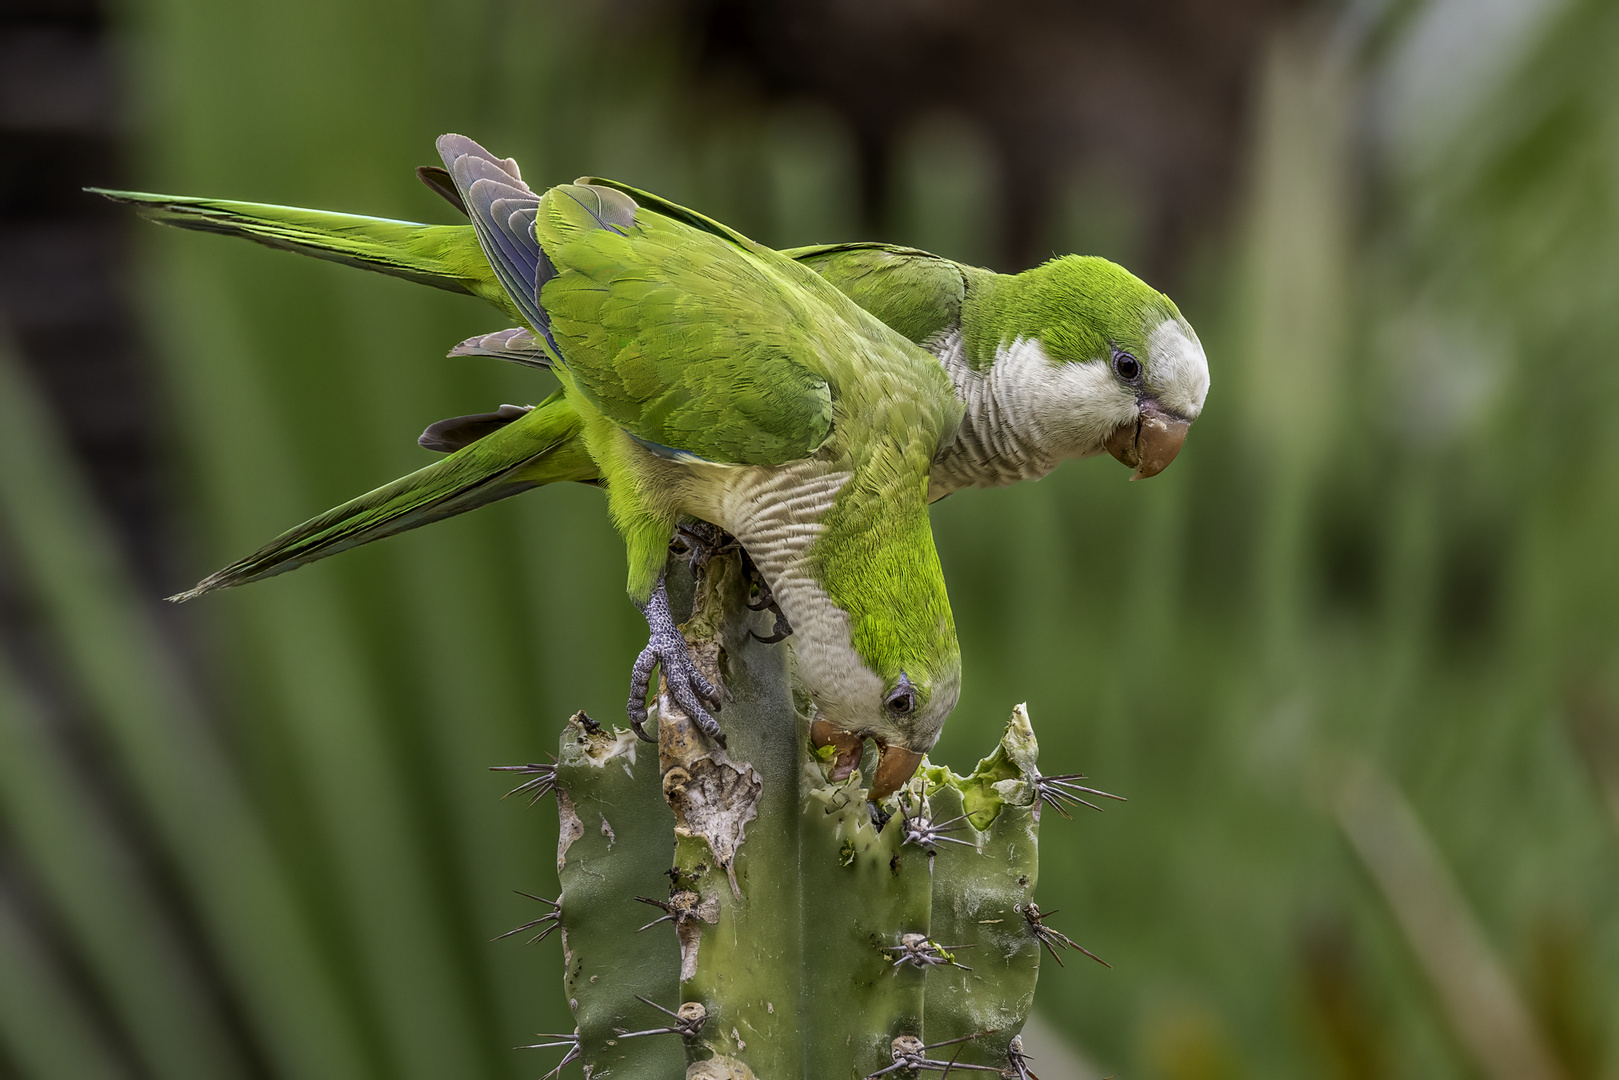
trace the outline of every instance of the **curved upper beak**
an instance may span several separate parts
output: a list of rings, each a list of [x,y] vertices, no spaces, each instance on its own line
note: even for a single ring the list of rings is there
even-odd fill
[[[1132,480],[1147,478],[1158,474],[1174,460],[1185,440],[1191,421],[1161,408],[1155,400],[1147,399],[1141,403],[1137,420],[1120,426],[1107,437],[1104,444],[1109,452],[1121,462],[1134,468]]]
[[[921,753],[890,744],[880,744],[878,762],[872,786],[868,794],[869,801],[876,803],[894,793],[914,776],[924,757]]]

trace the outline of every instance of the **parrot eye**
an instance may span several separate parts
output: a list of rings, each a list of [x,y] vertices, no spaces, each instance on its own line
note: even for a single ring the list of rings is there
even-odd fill
[[[905,674],[901,673],[898,682],[885,699],[885,705],[889,711],[899,716],[906,716],[912,713],[916,707],[916,691]]]
[[[1140,376],[1140,366],[1136,358],[1126,352],[1115,350],[1113,356],[1113,368],[1120,378],[1132,382]]]

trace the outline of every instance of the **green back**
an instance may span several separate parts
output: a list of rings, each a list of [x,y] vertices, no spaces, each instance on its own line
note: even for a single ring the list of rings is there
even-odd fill
[[[860,242],[786,249],[783,254],[812,269],[870,313],[914,343],[923,346],[942,333],[956,329],[960,324],[971,271],[962,265],[918,249],[872,242]]]
[[[641,441],[715,462],[774,465],[809,456],[826,441],[832,426],[831,389],[814,330],[825,318],[766,266],[721,237],[644,210],[625,231],[598,227],[565,186],[546,193],[536,225],[540,241],[558,272],[540,292],[556,343],[579,392],[602,413]]]
[[[829,440],[836,422],[909,443],[920,441],[929,457],[956,422],[957,403],[936,363],[806,268],[706,218],[624,185],[614,185],[642,202],[629,225],[606,227],[588,210],[589,190],[567,184],[545,193],[535,231],[558,274],[542,286],[541,299],[569,374],[589,402],[641,441],[713,461],[773,465],[809,456]],[[840,454],[867,440],[839,440]]]

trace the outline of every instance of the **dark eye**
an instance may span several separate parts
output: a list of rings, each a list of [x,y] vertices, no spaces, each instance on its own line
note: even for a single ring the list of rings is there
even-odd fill
[[[890,712],[900,716],[910,715],[914,711],[917,701],[916,690],[903,672],[896,685],[888,694],[885,699],[885,705]]]
[[[1131,354],[1121,351],[1115,350],[1113,358],[1113,366],[1115,371],[1121,379],[1134,382],[1140,376],[1140,364]]]

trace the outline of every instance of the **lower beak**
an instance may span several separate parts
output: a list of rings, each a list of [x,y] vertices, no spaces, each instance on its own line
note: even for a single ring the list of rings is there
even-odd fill
[[[924,754],[891,745],[880,745],[879,757],[873,783],[868,796],[870,802],[877,802],[892,794],[912,778],[922,763]]]
[[[870,801],[877,802],[894,793],[914,776],[923,761],[924,754],[896,746],[879,743],[878,763],[868,797]],[[835,752],[830,780],[836,783],[845,780],[858,768],[864,749],[864,737],[835,727],[824,719],[818,719],[812,723],[810,733],[812,742],[818,749],[833,745]]]
[[[817,719],[812,723],[810,731],[812,742],[818,749],[830,745],[836,748],[830,780],[837,782],[847,779],[859,765],[864,749],[864,737],[837,729],[825,719]]]
[[[1174,460],[1185,440],[1191,421],[1163,409],[1154,401],[1149,399],[1142,402],[1137,420],[1120,426],[1105,439],[1105,447],[1117,460],[1136,469],[1131,480],[1148,478],[1158,474]]]

